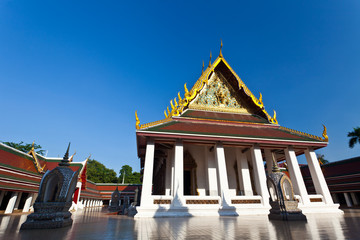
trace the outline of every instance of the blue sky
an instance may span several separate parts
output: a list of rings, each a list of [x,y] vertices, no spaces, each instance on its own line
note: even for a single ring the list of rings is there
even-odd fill
[[[359,98],[360,80],[360,2],[356,0],[334,1],[240,1],[46,1],[0,0],[0,98],[1,102],[0,141],[30,142],[34,140],[48,151],[48,156],[63,156],[69,141],[77,152],[75,161],[82,161],[91,153],[93,157],[118,172],[122,165],[128,164],[138,171],[140,166],[136,151],[134,111],[138,110],[139,119],[144,123],[162,119],[164,110],[180,90],[183,95],[183,84],[192,85],[200,75],[202,62],[208,63],[210,50],[217,57],[221,38],[224,44],[223,53],[225,58],[254,94],[262,93],[265,106],[268,112],[276,110],[279,123],[283,126],[318,135],[322,133],[322,124],[327,125],[330,145],[321,151],[330,162],[360,155],[360,144],[349,150],[347,133],[360,124]]]

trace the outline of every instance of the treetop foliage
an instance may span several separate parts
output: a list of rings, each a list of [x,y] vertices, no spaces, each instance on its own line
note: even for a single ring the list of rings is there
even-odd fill
[[[115,171],[111,169],[106,168],[103,164],[93,159],[89,159],[87,162],[87,170],[86,168],[87,175],[87,179],[96,183],[117,183],[118,181],[117,175]]]
[[[360,127],[355,127],[357,128],[353,128],[353,131],[347,133],[349,134],[347,135],[350,139],[349,140],[349,147],[352,148],[354,147],[356,143],[360,144]]]
[[[135,184],[141,184],[140,175],[140,173],[138,172],[132,172],[132,167],[128,165],[123,165],[119,173],[120,174],[119,178],[119,182],[122,183],[122,182],[126,183]]]
[[[20,143],[8,142],[1,142],[9,146],[25,153],[28,153],[32,148],[32,144],[27,144],[22,141]],[[45,151],[46,150],[43,150],[41,146],[37,144],[34,144],[34,146],[35,152],[41,155],[44,155]]]

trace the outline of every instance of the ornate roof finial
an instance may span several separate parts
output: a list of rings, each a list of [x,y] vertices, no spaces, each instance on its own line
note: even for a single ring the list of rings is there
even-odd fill
[[[222,51],[223,44],[221,39],[221,43],[219,57],[222,58],[223,58]]]
[[[211,61],[212,55],[210,50],[210,58],[208,68],[212,67],[211,66]]]
[[[323,123],[324,131],[323,129],[323,134],[322,135],[324,139],[323,140],[323,141],[328,142],[328,140],[327,129],[325,125]]]
[[[73,160],[73,158],[76,154],[76,149],[74,153],[69,159],[69,161],[72,162]]]
[[[204,62],[203,60],[202,67],[202,74],[204,71]]]
[[[70,166],[69,159],[69,151],[71,142],[70,144],[70,141],[66,152],[62,160],[59,164],[59,166]]]
[[[136,125],[136,129],[140,129],[140,121],[137,114],[137,111],[135,111]]]
[[[31,150],[34,150],[35,139],[32,144],[32,146]]]

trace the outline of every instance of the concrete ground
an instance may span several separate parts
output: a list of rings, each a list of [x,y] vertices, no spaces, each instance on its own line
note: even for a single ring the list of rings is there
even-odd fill
[[[72,217],[74,221],[73,226],[60,229],[31,230],[19,231],[21,224],[26,220],[27,214],[20,214],[4,215],[0,216],[0,239],[44,240],[71,239],[87,239],[85,240],[98,239],[102,240],[109,239],[220,239],[335,239],[360,239],[360,209],[344,209],[345,214],[341,215],[333,214],[325,214],[307,215],[308,222],[295,222],[269,221],[267,216],[212,217],[168,218],[156,218],[136,219],[124,216],[112,215],[107,215],[107,210],[100,208],[92,208],[74,213]]]

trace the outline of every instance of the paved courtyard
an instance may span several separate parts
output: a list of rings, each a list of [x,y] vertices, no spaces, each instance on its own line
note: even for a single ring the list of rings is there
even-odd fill
[[[124,216],[111,215],[107,215],[105,210],[100,208],[92,208],[73,214],[74,223],[72,227],[48,230],[33,230],[19,231],[20,226],[26,220],[27,214],[21,214],[8,216],[4,215],[0,216],[0,239],[42,240],[73,239],[149,239],[266,239],[360,239],[360,209],[346,209],[344,215],[321,214],[313,215],[308,215],[308,222],[293,222],[269,221],[266,216],[215,217],[168,218],[157,218],[135,219]]]

